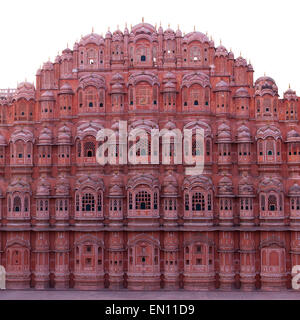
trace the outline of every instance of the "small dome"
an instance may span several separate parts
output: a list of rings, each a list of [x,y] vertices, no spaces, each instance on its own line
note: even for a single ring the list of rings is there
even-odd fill
[[[70,144],[71,142],[71,130],[65,125],[59,129],[58,132],[58,143],[61,144]]]
[[[164,81],[172,81],[176,82],[176,76],[175,74],[171,72],[167,72],[164,76],[164,78],[163,76]]]
[[[92,44],[101,45],[99,44],[103,43],[103,37],[98,34],[94,33],[91,33],[81,38],[80,43],[79,41],[79,46],[84,46],[88,44]]]
[[[118,173],[114,173],[110,181],[109,195],[112,196],[123,196],[123,190],[124,186],[122,178]]]
[[[254,195],[254,187],[249,176],[245,177],[244,177],[240,180],[238,188],[239,188],[239,195]]]
[[[57,182],[55,187],[56,191],[56,195],[64,196],[69,195],[70,185],[69,181],[66,177],[65,175],[61,174],[57,180]]]
[[[250,96],[247,89],[243,88],[239,88],[236,92],[234,96],[234,98],[250,98]]]
[[[229,177],[225,176],[222,178],[221,178],[218,185],[219,195],[232,195],[233,193],[233,185],[232,181]]]
[[[170,82],[165,83],[164,86],[164,91],[167,92],[172,92],[176,91],[176,84],[173,84],[175,83],[168,81]]]
[[[255,81],[255,93],[256,97],[257,95],[262,96],[266,94],[269,94],[273,96],[278,95],[278,88],[274,80],[270,77],[264,76],[265,77],[261,77]]]
[[[217,47],[215,54],[215,56],[219,57],[221,56],[226,57],[228,56],[228,52],[226,48],[222,45],[221,45]]]
[[[300,141],[300,135],[297,131],[293,129],[294,130],[289,131],[287,134],[287,142]]]
[[[35,98],[35,88],[33,84],[28,82],[23,82],[19,84],[15,93],[14,98],[16,100],[22,99],[23,98],[29,101],[30,100],[32,99],[33,101]]]
[[[40,134],[39,139],[39,144],[47,145],[51,145],[52,141],[52,134],[50,129],[46,127],[44,128],[43,128]]]
[[[228,57],[230,60],[234,60],[234,54],[231,50],[228,55]]]
[[[111,34],[110,30],[108,30],[105,36],[106,39],[111,39],[112,37],[112,32]]]
[[[294,185],[290,187],[289,192],[289,196],[299,196],[300,194],[300,187],[296,182]]]
[[[251,135],[250,131],[248,127],[244,125],[243,125],[239,127],[237,132],[237,136],[239,143],[240,141],[243,142],[247,142],[251,141]]]
[[[50,191],[51,185],[46,178],[42,176],[39,180],[37,185],[37,189],[36,194],[38,196],[48,196],[50,195]]]
[[[71,86],[69,85],[71,84],[65,83],[60,89],[59,93],[62,94],[74,94],[74,93]]]
[[[53,64],[51,61],[48,61],[44,63],[43,66],[43,70],[48,71],[52,71],[54,69]]]
[[[61,60],[71,60],[73,57],[71,49],[67,48],[64,50],[63,50],[61,58],[63,59]]]
[[[123,93],[123,85],[120,83],[114,83],[112,86],[112,92],[110,93]]]
[[[284,93],[284,99],[288,100],[289,101],[294,100],[292,101],[297,101],[298,99],[297,94],[296,96],[296,91],[295,91],[290,88]]]
[[[249,63],[248,66],[248,71],[253,72],[254,72],[254,71],[253,67],[251,63]]]
[[[55,59],[55,63],[57,64],[61,62],[61,56],[59,55],[57,55]]]
[[[182,37],[182,33],[180,29],[177,29],[176,33],[176,37]]]
[[[227,84],[226,82],[222,80],[216,84],[216,88],[215,91],[227,91],[231,90],[229,88],[228,82]]]
[[[129,35],[129,31],[126,24],[124,31],[124,35],[128,36]]]
[[[218,127],[218,141],[221,142],[230,142],[231,140],[231,132],[230,128],[227,124],[223,123]]]
[[[235,62],[235,66],[238,67],[247,67],[248,64],[247,63],[246,59],[244,59],[244,58],[240,56],[240,57],[237,58]]]
[[[124,77],[119,73],[117,73],[113,75],[112,80],[112,81],[119,82],[123,82],[124,81]]]
[[[188,44],[194,41],[198,41],[202,43],[209,43],[209,39],[208,38],[205,34],[200,32],[194,31],[195,32],[188,33],[188,34],[184,36],[183,41],[184,43],[188,43]]]
[[[55,100],[55,99],[54,95],[52,91],[48,91],[44,92],[41,96],[41,100],[44,101],[51,101]]]
[[[174,174],[175,173],[169,172],[166,176],[163,183],[163,187],[164,195],[167,196],[174,196],[178,194],[178,185],[177,180]]]

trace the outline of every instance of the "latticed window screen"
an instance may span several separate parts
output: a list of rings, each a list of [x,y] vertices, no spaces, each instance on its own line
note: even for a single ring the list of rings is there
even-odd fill
[[[130,191],[129,196],[129,210],[132,210],[133,209],[132,198],[132,194]]]
[[[76,198],[76,210],[77,212],[80,211],[80,205],[79,196],[77,193]]]
[[[84,156],[87,157],[94,157],[95,155],[95,143],[94,143],[90,141],[84,143]]]
[[[185,194],[185,210],[188,211],[189,209],[189,195],[187,194]]]
[[[17,196],[14,198],[13,207],[13,211],[16,212],[20,212],[21,210],[21,200],[19,196]]]
[[[158,196],[156,191],[154,194],[154,210],[157,210],[158,208]]]
[[[207,196],[208,202],[207,200],[208,206],[208,210],[211,211],[212,209],[212,199],[211,194],[208,194],[208,198]]]
[[[100,194],[98,195],[97,204],[97,209],[98,211],[102,211],[102,195]]]
[[[78,157],[81,157],[81,141],[78,141],[77,144],[77,153]]]
[[[194,156],[198,156],[203,155],[203,146],[201,142],[196,139],[196,136],[193,136],[192,145],[192,155]]]
[[[29,211],[29,200],[27,196],[26,196],[24,200],[24,211],[27,212]]]
[[[195,211],[205,211],[205,199],[203,194],[201,193],[194,193],[192,197],[192,210]]]
[[[151,208],[151,196],[148,192],[144,191],[141,191],[136,194],[136,210],[150,210]]]
[[[292,198],[291,201],[291,208],[292,210],[296,210],[299,211],[300,209],[300,197],[296,197],[298,198]]]
[[[140,86],[142,87],[138,87],[136,91],[136,96],[137,104],[143,106],[149,105],[149,107],[152,103],[151,102],[151,87],[149,86]]]
[[[261,195],[261,210],[265,211],[265,195]]]
[[[84,212],[88,212],[95,211],[95,199],[93,194],[87,193],[88,194],[84,194],[82,198],[82,211]]]
[[[277,199],[275,195],[270,195],[268,198],[268,210],[271,211],[277,211]]]
[[[201,57],[201,52],[199,47],[197,47],[195,46],[191,48],[190,54],[190,58],[191,62],[195,61],[194,62],[200,61]]]
[[[274,155],[274,141],[269,140],[268,142],[267,140],[267,155],[270,156]]]

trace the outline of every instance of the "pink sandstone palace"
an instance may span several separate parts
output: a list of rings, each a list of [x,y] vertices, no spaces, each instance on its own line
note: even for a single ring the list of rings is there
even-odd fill
[[[143,22],[128,30],[109,32],[103,37],[93,32],[74,44],[73,50],[66,48],[53,62],[47,61],[36,75],[36,86],[27,82],[20,83],[16,89],[0,89],[0,264],[6,268],[8,289],[97,289],[164,290],[283,290],[291,288],[292,267],[300,264],[300,154],[299,103],[296,93],[289,89],[280,100],[275,80],[265,75],[253,82],[253,67],[242,57],[237,58],[222,45],[218,46],[204,34],[195,31],[185,35],[179,30],[157,28]],[[96,137],[100,128],[119,129],[119,120],[127,121],[128,129],[141,128],[149,132],[153,129],[203,129],[205,133],[204,153],[205,165],[203,175],[187,177],[184,164],[174,165],[174,148],[170,149],[171,163],[167,165],[99,165],[96,160],[97,142]],[[122,146],[118,143],[115,153],[120,152]],[[148,144],[147,155],[152,154]]]

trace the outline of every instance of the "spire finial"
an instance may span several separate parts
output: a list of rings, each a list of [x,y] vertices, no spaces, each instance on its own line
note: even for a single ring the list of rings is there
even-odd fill
[[[117,30],[119,30],[119,23],[117,26]]]
[[[222,40],[220,38],[220,45],[222,45]]]
[[[67,42],[67,48],[69,48],[69,44]]]
[[[240,50],[240,57],[242,57],[242,52]]]
[[[264,76],[266,76],[266,72],[264,72]]]
[[[132,25],[131,23],[130,28],[132,31]]]
[[[289,89],[291,89],[291,84],[289,82]]]
[[[168,23],[168,28],[170,28],[170,23]]]
[[[155,30],[157,30],[157,23],[155,23]]]
[[[144,17],[142,17],[142,23],[144,23]]]
[[[125,22],[125,28],[127,28],[127,22]]]
[[[92,33],[94,33],[94,27],[92,27]]]
[[[194,24],[194,33],[196,30],[196,26]]]
[[[110,27],[108,27],[108,31],[110,31]]]
[[[162,25],[161,20],[160,22],[160,28]]]
[[[180,30],[180,25],[178,23],[178,30]]]

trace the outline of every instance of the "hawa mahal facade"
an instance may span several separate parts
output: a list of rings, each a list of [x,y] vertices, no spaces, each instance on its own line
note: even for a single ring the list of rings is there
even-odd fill
[[[300,264],[300,155],[299,102],[296,93],[289,89],[280,100],[275,80],[266,76],[253,81],[253,68],[243,57],[236,57],[222,45],[218,46],[204,34],[195,31],[185,35],[179,30],[157,28],[143,22],[130,30],[109,32],[103,37],[93,32],[83,38],[72,49],[66,48],[53,62],[47,61],[36,75],[36,86],[27,82],[20,83],[15,90],[0,90],[0,264],[6,268],[8,289],[49,288],[154,290],[160,289],[211,290],[282,290],[291,288],[292,267]],[[148,134],[153,129],[191,129],[193,133],[200,128],[205,132],[204,154],[205,166],[202,176],[185,176],[186,165],[174,165],[174,147],[170,149],[171,164],[167,165],[98,165],[95,155],[98,147],[96,139],[97,132],[103,128],[119,131],[119,120],[128,121],[128,129],[143,128]],[[150,143],[136,156],[151,155]],[[122,152],[124,146],[117,141],[116,155]],[[197,156],[197,146],[194,140],[192,146],[193,156]]]

